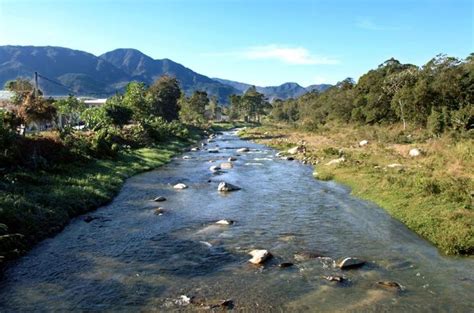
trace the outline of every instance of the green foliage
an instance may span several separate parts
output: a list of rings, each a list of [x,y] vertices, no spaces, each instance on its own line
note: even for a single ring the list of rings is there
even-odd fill
[[[467,132],[473,128],[474,120],[473,116],[474,90],[474,59],[472,55],[464,60],[438,55],[421,68],[408,64],[402,64],[394,59],[388,60],[375,69],[361,76],[357,84],[351,79],[347,79],[321,93],[315,92],[306,94],[296,99],[291,99],[284,101],[274,101],[271,116],[272,120],[292,123],[296,122],[306,130],[315,130],[331,121],[344,122],[355,122],[365,124],[388,124],[402,122],[405,130],[408,123],[420,127],[427,127],[434,135],[438,136],[446,131]],[[240,106],[244,106],[244,101],[240,100]]]
[[[106,111],[101,107],[91,107],[86,109],[82,112],[80,117],[81,119],[89,129],[93,130],[97,130],[112,124],[112,122]]]
[[[57,109],[58,117],[61,119],[59,124],[63,127],[70,127],[76,125],[80,122],[80,115],[86,108],[85,104],[74,96],[70,95],[65,99],[61,99],[55,102],[54,105]]]
[[[188,98],[184,96],[180,99],[180,104],[181,108],[180,113],[180,119],[185,123],[196,125],[202,125],[206,122],[205,111],[206,106],[209,104],[209,99],[206,92],[195,91],[192,96]]]
[[[107,100],[105,105],[102,107],[105,111],[105,115],[112,125],[121,128],[128,123],[131,119],[133,115],[132,109],[124,105],[122,101],[122,97],[119,95],[115,95]]]
[[[147,96],[147,100],[149,104],[150,111],[148,113],[153,116],[160,116],[168,122],[178,119],[179,115],[178,99],[179,99],[181,95],[181,91],[177,79],[165,75],[161,77],[156,81],[153,84],[148,90]]]

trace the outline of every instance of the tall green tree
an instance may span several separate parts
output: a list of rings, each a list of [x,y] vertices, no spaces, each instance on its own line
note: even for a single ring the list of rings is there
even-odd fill
[[[181,95],[181,90],[178,83],[177,79],[169,76],[162,76],[151,85],[148,91],[147,98],[150,105],[150,114],[163,117],[167,122],[178,119],[179,115],[179,110],[178,101]]]

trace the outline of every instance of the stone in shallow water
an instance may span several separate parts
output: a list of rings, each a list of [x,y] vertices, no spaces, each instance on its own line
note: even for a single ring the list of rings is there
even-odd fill
[[[261,249],[263,250],[253,250],[248,253],[253,257],[249,260],[250,263],[258,265],[262,264],[267,260],[272,257],[271,253],[267,250],[265,250]]]
[[[378,285],[382,287],[383,287],[396,290],[403,290],[403,286],[398,283],[399,282],[391,281],[378,281],[377,284]]]
[[[336,275],[332,276],[323,276],[323,278],[329,281],[339,282],[343,282],[345,279],[344,277]]]
[[[340,262],[336,265],[341,269],[346,269],[357,268],[363,266],[365,263],[365,261],[355,258],[350,257],[346,257]]]
[[[233,168],[233,164],[230,162],[224,162],[220,164],[220,167],[223,169],[231,169]]]
[[[282,262],[284,263],[280,263],[278,266],[281,268],[287,268],[293,266],[294,264],[290,262]]]
[[[240,190],[241,188],[237,186],[233,185],[229,183],[224,182],[220,182],[218,186],[218,191],[221,192],[227,192]]]
[[[162,207],[159,207],[154,210],[154,214],[158,215],[162,215],[165,211]]]
[[[179,190],[188,188],[188,186],[183,183],[179,183],[173,186],[174,189],[179,189]]]
[[[217,172],[221,170],[221,167],[219,166],[212,166],[208,169],[212,172]]]
[[[161,202],[166,201],[166,198],[162,196],[159,196],[155,198],[154,201],[157,202]]]
[[[228,162],[236,161],[238,159],[235,157],[229,157],[228,160]]]
[[[243,148],[237,149],[236,152],[238,153],[249,152],[250,150],[249,148],[245,147]]]
[[[217,221],[216,224],[223,225],[230,225],[234,224],[234,221],[226,219],[224,219]]]

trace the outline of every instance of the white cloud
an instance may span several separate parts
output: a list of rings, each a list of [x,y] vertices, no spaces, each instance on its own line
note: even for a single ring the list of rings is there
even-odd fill
[[[276,45],[272,45],[258,46],[248,48],[241,52],[242,57],[253,60],[266,59],[271,59],[281,61],[288,64],[335,64],[340,63],[335,59],[311,54],[306,48],[300,47],[288,47]]]
[[[268,45],[254,46],[232,52],[214,53],[206,53],[205,56],[231,56],[251,60],[276,60],[287,64],[304,65],[339,64],[339,60],[329,57],[312,54],[309,50],[303,47],[292,47],[273,44]]]

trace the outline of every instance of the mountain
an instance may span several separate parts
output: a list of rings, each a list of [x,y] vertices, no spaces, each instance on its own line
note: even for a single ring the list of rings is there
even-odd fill
[[[275,99],[280,99],[285,100],[291,98],[296,98],[308,92],[316,91],[321,92],[327,89],[333,85],[327,84],[321,84],[311,85],[305,88],[296,83],[289,82],[278,86],[272,86],[264,87],[256,86],[257,91],[263,93],[271,102]],[[233,87],[243,93],[252,85],[244,83],[223,79],[217,78],[212,78],[214,80]]]
[[[40,87],[46,96],[63,95],[71,93],[82,96],[106,97],[123,90],[127,83],[135,80],[150,84],[158,78],[164,75],[169,75],[177,78],[184,92],[189,95],[196,90],[206,91],[210,96],[216,96],[221,104],[228,103],[228,99],[231,94],[242,94],[252,85],[233,81],[215,78],[211,79],[169,59],[154,59],[135,49],[117,49],[98,56],[82,51],[60,47],[46,46],[0,46],[0,87],[8,81],[18,77],[33,78],[34,72],[38,72],[40,76],[39,83]],[[271,101],[277,98],[282,99],[294,98],[313,90],[323,91],[331,85],[312,85],[305,88],[295,83],[286,83],[279,86],[257,87],[258,91],[263,93]]]
[[[184,66],[169,59],[162,59],[156,60],[135,49],[116,49],[99,56],[99,58],[108,62],[127,73],[134,80],[143,81],[150,84],[158,78],[166,74],[177,78],[180,82],[182,88],[188,95],[197,90],[206,91],[208,94],[217,96],[220,103],[224,103],[228,101],[228,97],[232,94],[239,92],[231,86],[221,83],[203,75],[199,74]]]
[[[118,91],[122,91],[128,82],[136,80],[150,84],[157,78],[165,74],[176,77],[179,81],[184,92],[189,95],[196,90],[203,90],[218,98],[220,103],[227,103],[229,95],[240,92],[229,86],[213,80],[206,76],[197,73],[169,59],[155,60],[137,50],[131,49],[118,49],[104,54],[98,57],[92,54],[82,51],[59,47],[11,46],[0,46],[0,86],[4,85],[6,81],[21,77],[32,78],[35,71],[41,75],[39,81],[40,87],[46,95],[64,95],[70,93],[86,96],[109,96]]]
[[[45,79],[41,79],[41,88],[48,94],[67,94],[72,91],[79,94],[85,93],[90,94],[98,93],[101,94],[109,94],[114,92],[118,86],[122,86],[128,81],[128,75],[111,64],[89,53],[77,50],[59,47],[11,46],[0,46],[0,86],[4,85],[6,81],[20,77],[33,77],[35,70],[43,76],[47,77],[54,81],[67,86],[66,88]]]

